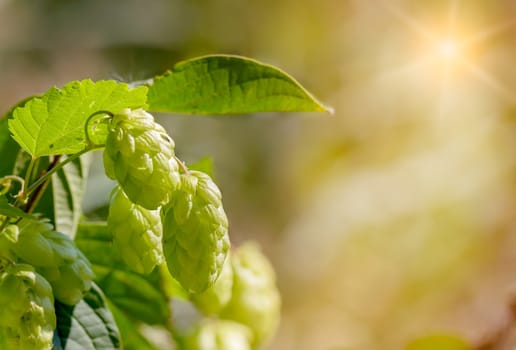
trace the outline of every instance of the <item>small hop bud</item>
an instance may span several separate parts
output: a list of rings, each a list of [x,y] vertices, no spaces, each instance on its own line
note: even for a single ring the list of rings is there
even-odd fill
[[[54,307],[54,300],[51,286],[41,275],[37,274],[32,266],[25,264],[8,265],[0,274],[0,308],[2,315],[0,319],[0,348],[4,350],[52,350],[52,343],[53,333],[56,326],[56,319]]]
[[[181,184],[179,189],[173,193],[169,203],[161,209],[163,228],[163,250],[170,273],[188,291],[192,293],[202,292],[214,283],[220,273],[230,245],[228,233],[228,221],[222,205],[221,194],[218,188],[208,175],[198,171],[189,171],[181,176]]]
[[[163,262],[163,255],[161,242],[162,234],[162,227],[160,215],[158,210],[148,210],[136,204],[132,203],[120,187],[116,187],[111,196],[110,206],[107,221],[108,229],[112,233],[114,246],[126,264],[135,272],[149,274],[155,267]]]
[[[51,241],[47,239],[45,235],[53,230],[53,226],[47,221],[41,221],[24,219],[18,224],[19,232],[16,237],[18,241],[10,241],[13,243],[11,248],[15,255],[32,265],[39,266],[56,266],[62,262],[55,259],[59,258],[54,254]]]
[[[260,250],[260,248],[255,243],[248,243],[241,246],[232,254],[231,259],[234,275],[232,295],[230,302],[221,314],[222,318],[236,321],[249,327],[254,332],[253,348],[265,342],[271,337],[278,327],[280,316],[280,296],[275,283],[275,273],[270,263]]]
[[[230,260],[230,256],[228,256],[224,263],[220,274],[214,284],[201,293],[193,294],[191,295],[191,299],[198,309],[205,313],[207,315],[217,315],[228,303],[231,298],[233,282],[233,272]]]
[[[77,248],[76,253],[74,258],[69,260],[63,260],[63,264],[56,268],[44,268],[38,269],[50,282],[54,291],[55,297],[58,301],[68,305],[76,305],[83,297],[85,292],[86,292],[91,288],[94,275],[89,262],[85,256]]]
[[[132,110],[126,109],[121,113],[114,116],[110,125],[103,156],[106,175],[110,178],[117,180],[129,199],[134,203],[151,210],[155,209],[168,202],[170,194],[177,186],[179,182],[178,164],[174,156],[174,143],[162,126],[155,122],[153,116],[142,109]]]
[[[247,327],[238,323],[226,320],[205,320],[196,326],[192,332],[184,336],[179,338],[179,349],[184,350],[251,350],[252,331]]]
[[[12,244],[18,242],[19,230],[19,226],[12,224],[10,224],[5,227],[3,231],[0,232],[0,261],[2,257],[3,258],[13,262],[16,258],[11,250]]]
[[[56,299],[65,304],[74,305],[82,299],[84,292],[90,289],[94,275],[90,263],[67,235],[54,231],[52,225],[46,221],[29,219],[22,219],[18,225],[19,229],[18,240],[10,245],[11,250],[19,259],[36,267],[36,270],[46,278],[52,286]]]

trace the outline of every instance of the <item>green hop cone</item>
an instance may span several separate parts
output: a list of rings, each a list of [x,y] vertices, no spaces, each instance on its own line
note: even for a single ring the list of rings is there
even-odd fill
[[[174,143],[162,126],[155,122],[153,116],[142,109],[132,110],[126,109],[121,113],[114,116],[111,121],[103,155],[105,172],[109,178],[116,179],[130,200],[134,203],[151,210],[155,209],[168,202],[170,194],[179,184],[178,164],[174,156]]]
[[[190,333],[179,338],[179,349],[183,350],[251,350],[250,342],[252,338],[252,331],[247,327],[238,323],[226,320],[204,320]]]
[[[190,293],[200,293],[213,284],[217,278],[221,270],[229,249],[228,221],[222,205],[221,194],[218,188],[208,175],[198,171],[189,171],[181,176],[181,184],[179,189],[173,193],[169,203],[161,209],[163,228],[163,250],[169,271],[176,280]]]
[[[11,244],[11,250],[19,259],[36,267],[36,270],[46,278],[52,286],[56,299],[65,304],[74,305],[82,299],[84,292],[90,289],[94,275],[90,263],[67,235],[54,231],[52,225],[46,221],[29,219],[22,219],[18,225],[19,229],[17,241]]]
[[[275,274],[273,268],[270,263],[261,251],[258,245],[253,243],[246,243],[238,248],[231,256],[234,275],[232,295],[230,302],[222,312],[221,317],[225,319],[230,319],[241,323],[249,327],[254,332],[253,348],[266,342],[273,334],[276,330],[279,324],[280,314],[280,295],[275,283]]]
[[[230,260],[230,256],[228,256],[225,261],[219,276],[214,284],[201,293],[192,294],[190,298],[197,308],[207,315],[214,315],[219,314],[221,310],[225,307],[231,298],[233,282],[233,272]]]
[[[132,203],[120,187],[116,187],[111,196],[110,206],[107,221],[108,228],[113,236],[113,245],[127,265],[135,272],[148,274],[158,265],[162,263],[163,257],[161,241],[162,235],[162,227],[160,215],[158,210],[148,210],[136,204]]]
[[[0,349],[5,350],[52,350],[52,343],[53,333],[56,326],[56,317],[54,307],[54,300],[50,284],[29,265],[25,264],[7,265],[0,274]]]

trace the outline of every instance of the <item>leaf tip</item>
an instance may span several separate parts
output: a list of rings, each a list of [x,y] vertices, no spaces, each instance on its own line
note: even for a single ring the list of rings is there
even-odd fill
[[[335,113],[335,109],[333,107],[321,104],[324,110],[322,111],[325,112],[331,116],[333,116]]]

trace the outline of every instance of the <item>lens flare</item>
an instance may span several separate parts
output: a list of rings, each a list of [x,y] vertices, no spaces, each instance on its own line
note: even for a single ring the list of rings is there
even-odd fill
[[[455,39],[451,38],[442,38],[437,44],[435,50],[438,56],[442,59],[448,61],[453,61],[460,57],[460,47],[458,43]]]

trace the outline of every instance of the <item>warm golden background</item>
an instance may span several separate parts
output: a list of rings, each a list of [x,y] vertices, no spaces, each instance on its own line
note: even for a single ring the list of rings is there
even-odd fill
[[[242,117],[160,117],[176,141],[179,157],[192,162],[206,155],[214,156],[217,180],[223,191],[235,243],[251,238],[258,240],[274,263],[283,297],[283,321],[270,350],[401,350],[409,339],[429,333],[456,333],[482,349],[510,350],[516,346],[510,307],[516,297],[516,15],[516,2],[509,0],[384,0],[211,0],[76,0],[0,0],[0,108],[4,111],[19,99],[78,78],[138,80],[160,73],[182,59],[209,53],[233,53],[252,57],[284,68],[337,112],[333,116],[313,114],[271,114]],[[105,201],[109,191],[98,168],[93,169],[95,185],[89,189],[86,207],[92,209]]]

